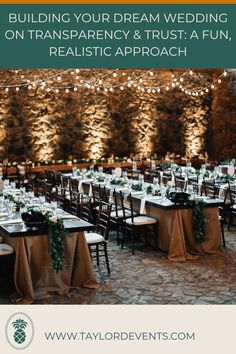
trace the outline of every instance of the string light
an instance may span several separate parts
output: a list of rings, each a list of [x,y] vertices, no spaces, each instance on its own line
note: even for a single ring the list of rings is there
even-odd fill
[[[79,69],[68,69],[59,73],[54,73],[43,79],[36,80],[28,79],[21,83],[11,84],[0,83],[0,89],[4,89],[8,93],[12,87],[18,92],[21,87],[25,87],[29,90],[38,87],[41,89],[47,88],[47,92],[54,90],[57,94],[61,88],[66,92],[77,92],[79,87],[84,87],[88,89],[100,91],[101,89],[105,92],[112,92],[116,89],[123,91],[125,87],[131,89],[149,93],[160,93],[162,88],[168,91],[172,88],[178,89],[182,92],[190,96],[196,97],[205,95],[203,93],[208,93],[210,89],[214,90],[218,84],[222,84],[222,77],[226,77],[228,73],[226,69],[214,80],[210,83],[206,83],[205,86],[190,88],[188,86],[193,86],[195,75],[195,73],[197,78],[197,74],[190,69],[178,76],[172,72],[171,75],[170,81],[162,85],[157,88],[153,85],[146,86],[148,77],[153,77],[155,73],[154,73],[153,69],[143,70],[142,71],[134,69],[130,76],[126,77],[127,73],[118,69],[112,70],[107,70],[102,76],[100,70],[94,79],[89,79],[80,78],[86,71],[92,69],[83,69],[82,71]],[[67,72],[72,75],[77,74],[74,80],[80,80],[78,84],[71,83],[63,86],[63,80],[69,78],[64,76]],[[119,81],[111,83],[111,78],[117,78],[119,75]],[[55,87],[55,82],[54,80],[62,82],[62,85]],[[186,75],[190,74],[192,78],[191,81],[185,79]],[[25,74],[23,75],[21,69],[19,78],[25,78]],[[14,70],[15,74],[19,74],[19,70]],[[184,78],[185,83],[183,87]]]

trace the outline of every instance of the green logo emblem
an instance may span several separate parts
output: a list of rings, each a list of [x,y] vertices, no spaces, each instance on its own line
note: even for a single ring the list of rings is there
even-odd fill
[[[34,326],[32,321],[30,317],[24,313],[14,313],[9,319],[6,325],[5,332],[7,341],[13,348],[18,349],[24,349],[28,347],[31,343],[33,339],[34,335]]]
[[[12,323],[13,326],[15,330],[14,337],[15,342],[19,344],[21,344],[26,341],[26,336],[25,329],[28,324],[27,322],[22,319],[18,318],[20,319],[18,319]]]

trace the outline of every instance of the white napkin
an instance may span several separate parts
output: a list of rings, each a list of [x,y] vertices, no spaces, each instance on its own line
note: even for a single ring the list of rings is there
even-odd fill
[[[141,199],[140,210],[140,214],[146,214],[146,201],[149,201],[154,199],[158,200],[159,198],[159,200],[163,198],[160,196],[147,196]]]
[[[219,198],[224,199],[225,197],[225,193],[228,186],[228,184],[224,184],[220,186],[219,193]]]
[[[2,224],[0,225],[15,224],[22,223],[23,222],[21,218],[17,219],[15,219],[5,220],[0,222]]]
[[[132,196],[136,196],[141,195],[139,196],[143,195],[143,191],[132,191],[131,194]]]
[[[80,219],[76,216],[71,214],[58,214],[56,215],[58,218],[67,219]]]
[[[79,182],[78,188],[80,193],[83,193],[84,192],[83,187],[83,182],[90,182],[94,179],[89,178],[91,179],[80,179]],[[90,196],[90,193],[89,194]]]

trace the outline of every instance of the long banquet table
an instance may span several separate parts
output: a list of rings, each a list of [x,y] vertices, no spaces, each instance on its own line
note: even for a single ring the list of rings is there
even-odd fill
[[[24,224],[14,224],[0,225],[0,234],[4,237],[5,241],[15,249],[14,282],[18,295],[15,301],[19,303],[28,304],[32,303],[36,300],[38,300],[52,296],[55,292],[61,294],[66,294],[70,288],[76,288],[85,287],[95,289],[99,287],[93,269],[90,255],[84,234],[84,231],[92,230],[93,225],[82,220],[74,219],[64,221],[65,228],[69,230],[70,234],[66,239],[64,245],[65,261],[63,271],[56,273],[53,269],[52,263],[49,252],[49,240],[47,234],[43,233],[38,230],[28,230]]]
[[[195,233],[193,229],[192,208],[175,205],[167,199],[153,196],[143,196],[141,192],[134,191],[131,193],[134,203],[134,207],[135,211],[141,214],[145,214],[158,220],[158,235],[155,236],[158,240],[158,245],[161,250],[168,252],[168,260],[181,262],[189,260],[194,260],[198,259],[200,255],[207,254],[218,254],[221,250],[221,234],[219,218],[219,206],[222,206],[224,203],[223,199],[219,198],[215,199],[204,198],[205,204],[204,210],[205,222],[205,241],[201,243],[196,242],[195,237]],[[85,180],[81,185],[86,193],[91,194],[90,182]],[[106,187],[118,190],[125,190],[125,188],[115,185]],[[101,186],[105,184],[100,183]]]

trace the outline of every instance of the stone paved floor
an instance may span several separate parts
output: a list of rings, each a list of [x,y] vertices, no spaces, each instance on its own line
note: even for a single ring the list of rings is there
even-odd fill
[[[101,264],[100,270],[95,268],[98,280],[101,286],[98,290],[82,289],[76,290],[72,290],[65,296],[56,295],[52,298],[41,301],[37,301],[36,304],[236,304],[236,228],[231,232],[226,232],[226,236],[227,248],[217,255],[213,255],[201,256],[200,260],[181,263],[177,263],[168,261],[165,253],[155,251],[149,248],[143,246],[138,249],[133,257],[129,248],[121,249],[117,246],[115,241],[109,242],[109,253],[111,261],[111,276],[108,277],[105,265]],[[9,295],[6,291],[5,293],[0,294],[0,304],[5,304],[10,303]]]

